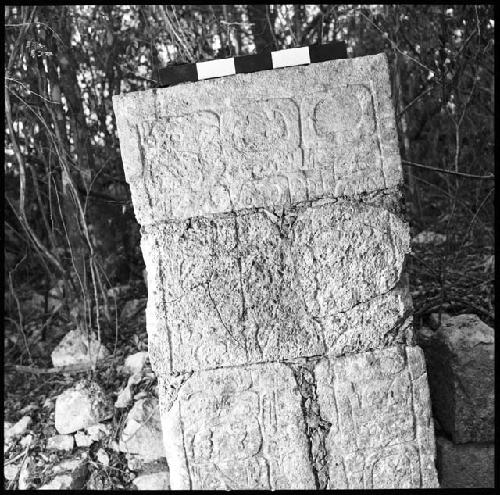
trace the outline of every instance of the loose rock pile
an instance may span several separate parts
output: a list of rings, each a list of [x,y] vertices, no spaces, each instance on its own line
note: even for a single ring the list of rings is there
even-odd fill
[[[4,464],[5,479],[12,483],[16,482],[19,489],[34,488],[34,473],[42,469],[44,473],[42,484],[39,488],[44,490],[89,489],[103,489],[107,487],[100,482],[96,472],[102,473],[107,469],[118,469],[114,464],[117,455],[124,456],[125,469],[130,472],[128,480],[133,480],[132,486],[140,490],[169,489],[169,473],[165,458],[158,406],[157,389],[138,391],[139,383],[150,382],[152,375],[147,352],[141,351],[127,357],[120,369],[125,375],[130,375],[125,388],[128,392],[127,404],[119,404],[121,392],[115,405],[103,387],[94,381],[82,380],[65,390],[55,398],[55,404],[50,400],[46,400],[46,407],[54,409],[53,418],[56,434],[47,438],[45,444],[45,467],[36,465],[29,454],[30,441],[34,438],[28,429],[33,422],[30,415],[26,415],[16,422],[4,422],[5,448],[15,443],[26,449],[18,457]],[[70,355],[81,336],[76,332],[71,332],[63,339],[64,345],[58,346],[57,359],[65,365],[75,364]],[[23,410],[31,413],[33,408]],[[102,355],[106,356],[109,351],[104,351]],[[123,416],[119,409],[125,410]]]

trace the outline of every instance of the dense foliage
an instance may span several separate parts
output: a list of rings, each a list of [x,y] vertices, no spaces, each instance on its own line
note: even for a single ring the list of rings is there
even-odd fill
[[[354,57],[386,51],[391,64],[395,106],[406,176],[408,207],[414,233],[427,229],[447,236],[436,257],[415,252],[412,268],[414,295],[423,310],[459,301],[488,315],[492,313],[493,298],[473,291],[485,284],[485,292],[492,290],[489,274],[493,250],[494,142],[494,14],[492,5],[394,5],[372,6],[328,5],[258,5],[78,6],[5,6],[5,259],[6,317],[12,333],[24,335],[7,342],[13,358],[24,363],[29,356],[26,300],[33,297],[33,290],[44,297],[45,323],[58,312],[78,326],[104,332],[114,326],[108,288],[142,277],[143,264],[139,249],[140,236],[123,173],[112,105],[112,95],[156,87],[156,70],[169,64],[198,61],[342,39],[347,42],[349,55]],[[472,253],[476,254],[469,270],[464,260]]]

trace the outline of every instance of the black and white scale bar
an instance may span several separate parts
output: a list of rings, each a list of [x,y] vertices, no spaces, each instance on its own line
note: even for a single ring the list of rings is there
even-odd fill
[[[170,66],[159,70],[160,87],[169,86],[185,82],[195,82],[201,80],[232,75],[239,73],[248,73],[285,67],[301,65],[337,59],[347,59],[346,43],[337,41],[329,44],[287,49],[273,52],[265,52],[260,54],[243,56],[175,66]]]

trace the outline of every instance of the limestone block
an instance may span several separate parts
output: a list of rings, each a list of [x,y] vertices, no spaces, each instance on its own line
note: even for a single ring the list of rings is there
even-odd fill
[[[437,463],[441,488],[494,488],[495,484],[495,448],[493,443],[478,443],[462,444],[456,445],[443,437],[437,437],[436,441],[437,451]]]
[[[191,370],[328,353],[338,354],[411,341],[410,330],[400,331],[411,307],[406,285],[399,283],[409,243],[408,227],[399,217],[381,207],[348,201],[294,209],[277,224],[263,212],[213,219],[201,218],[167,224],[143,231],[142,247],[147,267],[149,293],[147,320],[152,365],[158,373]]]
[[[235,489],[315,489],[315,482],[308,452],[308,445],[301,405],[301,398],[291,369],[284,364],[272,363],[239,368],[225,368],[195,373],[182,386],[172,406],[167,412],[162,411],[162,424],[170,476],[171,489],[216,490]]]
[[[429,329],[420,332],[419,340],[424,350],[429,370],[429,382],[434,413],[444,431],[450,435],[454,443],[483,442],[493,442],[495,434],[494,383],[494,330],[483,322],[475,315],[465,314],[444,319],[440,328],[434,332]]]
[[[325,447],[328,455],[329,475],[328,489],[364,489],[438,487],[434,464],[435,446],[424,357],[420,347],[397,347],[390,348],[332,359],[323,358],[316,366],[314,372],[317,385],[317,398],[321,415],[331,426],[325,441]]]
[[[335,60],[308,66],[246,74],[160,89],[114,96],[114,105],[126,178],[130,185],[136,217],[142,226],[174,218],[180,219],[257,207],[280,206],[328,197],[333,198],[377,191],[401,184],[402,176],[386,56],[381,54],[348,60]]]

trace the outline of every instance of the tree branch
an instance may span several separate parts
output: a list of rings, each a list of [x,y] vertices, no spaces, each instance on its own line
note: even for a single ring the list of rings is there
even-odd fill
[[[412,162],[406,160],[402,160],[402,163],[409,166],[419,168],[430,170],[440,173],[449,174],[466,178],[480,180],[495,180],[495,175],[483,176],[470,174],[452,171],[430,166]]]

